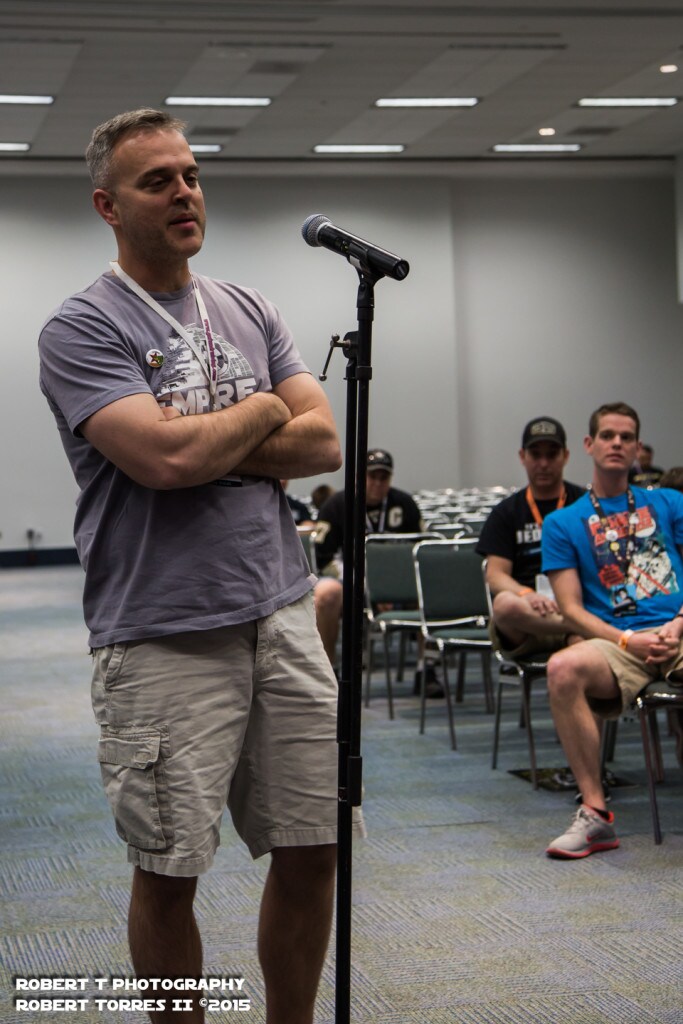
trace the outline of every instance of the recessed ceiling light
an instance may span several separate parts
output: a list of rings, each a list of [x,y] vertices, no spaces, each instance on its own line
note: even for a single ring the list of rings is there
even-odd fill
[[[0,143],[0,152],[10,152],[14,153],[21,152],[27,152],[30,148],[30,144],[26,143]]]
[[[678,65],[674,64],[664,64],[659,67],[660,72],[665,74],[672,73],[678,71]]]
[[[42,105],[51,105],[54,101],[54,97],[49,95],[40,95],[2,94],[0,97],[0,104]]]
[[[678,104],[678,98],[674,97],[595,97],[591,98],[583,98],[578,101],[578,106],[583,107],[619,107],[626,108],[631,107],[635,108],[642,107],[670,107]]]
[[[169,96],[163,102],[168,106],[193,106],[216,107],[264,107],[270,105],[272,101],[269,97],[215,97],[181,96]]]
[[[219,144],[196,144],[190,143],[189,149],[194,153],[205,154],[217,153],[222,152],[223,146]]]
[[[315,153],[324,154],[380,154],[399,153],[404,151],[405,146],[396,144],[321,144],[313,147]]]
[[[538,134],[544,137],[553,137],[556,133],[556,129],[549,127],[539,129]]]
[[[406,98],[396,97],[398,98],[382,98],[375,101],[375,107],[394,108],[444,108],[475,107],[479,101],[476,97],[444,97],[430,98],[426,97]]]
[[[566,153],[577,152],[582,148],[580,144],[497,144],[492,147],[494,152],[505,153]]]

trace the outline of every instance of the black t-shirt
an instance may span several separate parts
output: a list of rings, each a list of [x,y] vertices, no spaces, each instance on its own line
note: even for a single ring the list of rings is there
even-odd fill
[[[526,487],[503,500],[493,508],[482,529],[476,549],[481,556],[495,555],[512,561],[511,575],[523,586],[535,587],[535,576],[541,572],[541,543],[542,527],[536,523],[526,500]],[[566,505],[570,505],[585,493],[584,488],[565,480],[564,485],[567,494]],[[557,508],[557,498],[536,501],[542,520]]]
[[[420,532],[422,528],[420,512],[413,498],[408,493],[390,487],[387,497],[386,504],[367,509],[366,533],[407,533]],[[343,490],[335,493],[321,507],[316,524],[316,543],[315,548],[317,567],[322,571],[343,548],[344,532],[344,514],[345,498]]]
[[[294,520],[297,525],[305,521],[311,520],[312,518],[310,511],[307,505],[303,502],[286,494],[285,496]]]

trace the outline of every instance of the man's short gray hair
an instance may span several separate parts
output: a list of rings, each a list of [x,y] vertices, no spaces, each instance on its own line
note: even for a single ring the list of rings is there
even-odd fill
[[[122,113],[97,126],[94,130],[85,154],[86,161],[94,188],[109,188],[111,184],[111,168],[113,151],[118,142],[126,135],[134,131],[174,130],[183,134],[187,126],[186,123],[173,117],[165,112],[149,108],[142,108]]]

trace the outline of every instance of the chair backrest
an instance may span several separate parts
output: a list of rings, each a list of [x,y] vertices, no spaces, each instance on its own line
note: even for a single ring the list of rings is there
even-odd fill
[[[366,572],[366,589],[367,599],[370,606],[382,603],[388,603],[417,608],[418,597],[412,553],[415,543],[428,538],[438,538],[438,534],[422,533],[408,534],[371,534],[366,537],[365,548]]]
[[[420,606],[425,623],[447,622],[488,618],[488,609],[481,569],[481,558],[475,551],[476,539],[463,538],[456,540],[424,541],[415,545],[413,553]]]

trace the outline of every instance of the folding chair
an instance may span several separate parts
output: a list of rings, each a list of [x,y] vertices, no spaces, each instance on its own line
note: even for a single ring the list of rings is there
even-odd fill
[[[497,765],[502,705],[502,692],[505,682],[520,686],[521,696],[521,707],[520,722],[526,729],[529,753],[531,781],[534,789],[538,789],[537,763],[531,717],[531,693],[534,680],[544,677],[547,671],[547,662],[553,652],[538,652],[527,656],[515,657],[503,648],[496,630],[492,627],[491,634],[494,656],[498,662],[499,674],[495,705],[494,735],[491,768],[496,769]],[[487,604],[488,613],[491,623],[493,618],[492,597],[486,578],[486,559],[481,564]]]
[[[315,555],[315,531],[308,528],[307,529],[297,530],[299,536],[308,562],[310,571],[315,574],[317,570]]]
[[[365,548],[366,578],[366,651],[365,706],[369,706],[374,646],[374,640],[381,636],[383,642],[389,718],[394,719],[393,694],[390,660],[390,639],[392,634],[399,633],[400,641],[397,679],[401,681],[403,674],[406,638],[411,634],[419,634],[421,622],[412,552],[415,542],[427,538],[438,538],[439,534],[425,533],[404,534],[371,534],[366,537]],[[391,609],[384,611],[377,610],[383,605],[393,605]]]
[[[655,844],[661,844],[662,838],[655,785],[663,781],[664,774],[657,716],[657,710],[662,709],[683,711],[683,686],[674,686],[666,681],[649,683],[636,697],[633,706],[640,722],[648,785],[648,789]]]
[[[465,656],[468,651],[477,651],[482,655],[483,686],[488,710],[492,709],[490,662],[491,643],[486,623],[487,608],[480,568],[480,558],[474,549],[475,539],[423,541],[415,545],[413,552],[417,582],[422,634],[426,647],[436,647],[443,667],[444,687],[452,749],[457,749],[447,662],[449,653],[455,652],[459,655],[457,696],[461,697],[464,678]],[[426,711],[425,664],[423,656],[421,668],[421,699],[420,732],[424,734]]]

